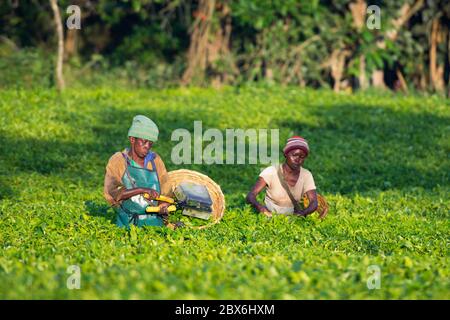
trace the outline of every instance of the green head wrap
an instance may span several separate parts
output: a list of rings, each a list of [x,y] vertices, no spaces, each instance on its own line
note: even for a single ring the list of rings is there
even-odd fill
[[[138,115],[133,118],[132,124],[128,132],[128,136],[145,139],[149,140],[153,142],[157,141],[159,132],[157,125],[149,118],[142,115]]]

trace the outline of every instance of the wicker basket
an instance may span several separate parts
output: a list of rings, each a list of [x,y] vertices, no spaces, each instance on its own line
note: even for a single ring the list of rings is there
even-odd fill
[[[212,179],[205,175],[196,171],[184,169],[181,169],[168,172],[169,180],[170,185],[171,183],[172,192],[171,196],[173,197],[173,191],[180,183],[185,182],[189,182],[204,185],[207,189],[210,195],[212,202],[212,222],[207,225],[201,226],[195,228],[201,229],[205,228],[220,221],[223,216],[225,209],[225,199],[223,194],[219,185],[212,180]]]

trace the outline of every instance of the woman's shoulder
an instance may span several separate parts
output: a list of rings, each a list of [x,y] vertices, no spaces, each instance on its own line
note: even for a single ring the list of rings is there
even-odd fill
[[[162,161],[162,159],[160,155],[154,151],[150,151],[149,154],[149,155],[151,154],[152,159],[154,159],[156,161]]]
[[[157,153],[153,151],[152,152],[152,156],[149,156],[149,161],[152,160],[155,162],[156,166],[161,166],[161,165],[165,166],[165,164],[161,156]]]
[[[110,157],[108,162],[112,164],[119,164],[123,162],[125,162],[125,157],[124,159],[123,151],[120,151],[115,153]]]
[[[123,152],[115,152],[109,159],[106,167],[106,171],[113,174],[117,175],[117,177],[121,176],[124,171],[125,171],[126,167],[126,161],[122,153]]]
[[[277,171],[276,166],[269,166],[262,170],[258,177],[262,178],[266,183],[266,184],[270,186],[272,183],[272,182],[277,174],[276,169]]]
[[[313,175],[310,170],[307,169],[302,167],[301,172],[301,177],[300,177],[303,182],[312,185],[314,183],[314,179]]]
[[[276,174],[277,170],[277,165],[274,165],[267,167],[262,170],[260,175],[263,175]]]

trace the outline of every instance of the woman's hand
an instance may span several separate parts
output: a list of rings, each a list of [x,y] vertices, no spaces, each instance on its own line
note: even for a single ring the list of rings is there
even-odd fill
[[[166,216],[169,214],[168,209],[168,208],[170,204],[166,202],[160,202],[159,205],[160,210],[160,214]]]
[[[254,208],[258,210],[258,212],[262,213],[268,217],[272,217],[272,213],[264,206],[259,203],[256,199],[257,196],[267,185],[263,178],[261,177],[260,176],[250,192],[248,193],[246,198],[247,202],[251,204]]]
[[[311,190],[306,192],[306,195],[309,201],[309,203],[308,207],[302,210],[299,210],[293,213],[299,216],[305,217],[310,214],[317,210],[318,205],[317,194],[315,190]]]
[[[158,197],[159,195],[157,191],[153,189],[147,188],[132,188],[134,189],[123,190],[120,195],[120,196],[117,200],[117,201],[121,201],[130,199],[132,197],[137,195],[141,195],[145,198],[149,200],[152,200]]]
[[[142,192],[144,196],[144,198],[151,200],[153,200],[159,197],[159,193],[155,190],[150,188],[142,188]]]
[[[258,209],[258,211],[268,217],[272,217],[272,212],[271,214],[270,210],[266,209],[268,208],[264,206],[259,206]]]
[[[294,215],[302,217],[306,217],[308,215],[302,210],[298,210],[300,211],[294,211]]]

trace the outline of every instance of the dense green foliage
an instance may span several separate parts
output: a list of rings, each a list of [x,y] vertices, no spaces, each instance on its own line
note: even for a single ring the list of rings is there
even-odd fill
[[[378,298],[449,299],[449,257],[450,127],[449,101],[433,97],[426,98],[380,94],[337,95],[330,92],[271,87],[215,90],[207,89],[181,89],[160,91],[95,89],[79,91],[69,90],[60,96],[51,91],[5,90],[0,95],[0,299],[27,298],[184,299],[191,298],[266,299],[374,299]],[[207,230],[178,229],[174,231],[159,228],[122,230],[113,225],[114,213],[105,203],[102,194],[104,167],[111,154],[127,145],[126,131],[135,114],[147,114],[160,126],[161,138],[154,148],[163,158],[170,171],[181,167],[205,172],[221,185],[227,199],[227,210],[221,223]],[[172,165],[170,158],[171,148],[177,143],[170,141],[171,132],[177,128],[193,129],[193,120],[203,120],[203,128],[280,128],[280,145],[292,133],[301,134],[309,140],[312,151],[304,166],[313,172],[320,193],[328,199],[331,209],[328,217],[322,222],[314,215],[302,220],[280,216],[269,219],[254,212],[245,202],[245,196],[263,165]],[[67,269],[71,264],[81,266],[81,290],[66,289]],[[368,265],[378,265],[381,270],[381,289],[367,290]]]
[[[369,80],[374,70],[385,70],[386,85],[396,89],[399,71],[410,89],[433,90],[433,81],[429,79],[432,41],[431,24],[435,20],[440,27],[436,47],[436,66],[442,68],[439,81],[448,85],[450,65],[449,60],[449,43],[450,5],[446,0],[426,1],[403,0],[399,1],[313,0],[216,0],[210,22],[211,28],[208,38],[219,47],[222,40],[215,40],[215,32],[225,28],[219,14],[221,6],[226,6],[229,19],[230,42],[225,44],[231,52],[212,61],[201,84],[210,84],[214,73],[233,74],[232,83],[263,81],[314,87],[332,87],[336,80],[331,71],[332,60],[337,52],[347,52],[342,77],[352,88],[360,88],[359,77],[364,74]],[[66,56],[66,71],[69,85],[73,86],[80,82],[98,82],[98,72],[111,75],[111,79],[121,78],[139,87],[164,87],[178,83],[189,62],[187,56],[193,29],[199,25],[198,14],[201,1],[193,0],[120,0],[112,2],[108,0],[58,0],[63,22],[70,16],[65,9],[70,5],[79,5],[81,12],[81,28],[72,39],[73,50]],[[50,82],[30,81],[27,73],[1,67],[11,65],[38,67],[46,62],[30,61],[26,52],[16,57],[18,51],[38,48],[45,51],[45,58],[52,57],[56,50],[56,41],[52,14],[48,1],[5,1],[0,4],[0,71],[7,76],[0,78],[0,87],[16,86],[17,82],[26,87],[48,86]],[[380,29],[368,29],[365,22],[370,16],[364,8],[362,15],[362,25],[357,28],[351,7],[358,2],[377,6],[381,9]],[[404,7],[411,8],[418,3],[422,3],[397,30],[397,35],[392,39],[387,35],[401,15]],[[16,50],[7,53],[1,48],[13,45]],[[65,41],[69,42],[68,30],[65,29]],[[47,72],[44,77],[49,78],[54,74]],[[203,60],[209,59],[205,49]],[[216,55],[217,48],[210,55]],[[7,81],[14,76],[15,81]]]

